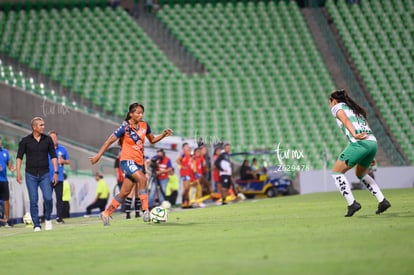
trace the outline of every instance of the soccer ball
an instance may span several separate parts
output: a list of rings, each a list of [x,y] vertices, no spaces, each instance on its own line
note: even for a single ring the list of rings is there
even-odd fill
[[[245,200],[246,198],[246,196],[242,193],[238,193],[237,198],[240,200]]]
[[[31,225],[32,224],[32,220],[31,216],[29,212],[25,212],[27,213],[23,216],[23,223],[27,225]]]
[[[151,221],[154,223],[163,223],[167,221],[168,217],[168,213],[166,209],[162,207],[156,207],[151,210],[150,215]]]
[[[171,208],[171,203],[168,201],[164,200],[161,204],[161,207],[168,210],[169,209]]]

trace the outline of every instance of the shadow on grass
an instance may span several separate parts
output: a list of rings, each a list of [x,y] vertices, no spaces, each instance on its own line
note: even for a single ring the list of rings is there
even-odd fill
[[[151,224],[154,226],[165,226],[172,227],[189,226],[198,225],[201,223],[187,222],[173,221],[175,222],[169,222],[157,224]]]
[[[387,212],[377,215],[378,214],[367,215],[357,215],[354,217],[359,218],[413,218],[414,216],[414,212]]]

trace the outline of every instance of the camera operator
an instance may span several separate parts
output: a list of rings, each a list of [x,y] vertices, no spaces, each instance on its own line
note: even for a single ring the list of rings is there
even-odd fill
[[[157,184],[152,184],[149,191],[149,207],[151,208],[155,206],[155,200],[158,187],[160,188],[160,192],[158,194],[158,199],[159,203],[165,200],[165,193],[169,178],[169,174],[173,167],[171,161],[165,154],[164,149],[159,149],[156,156],[151,159],[150,166],[151,173],[155,173],[157,180]]]

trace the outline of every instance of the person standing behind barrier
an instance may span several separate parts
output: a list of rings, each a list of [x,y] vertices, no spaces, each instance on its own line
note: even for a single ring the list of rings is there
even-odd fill
[[[226,199],[230,186],[231,188],[232,182],[232,170],[230,158],[230,155],[231,147],[228,143],[224,145],[224,149],[215,162],[215,166],[219,169],[221,186],[221,196],[222,200],[220,204],[225,205],[227,204]]]
[[[221,188],[220,177],[219,170],[215,165],[212,165],[212,172],[213,186],[213,190],[216,192],[220,192]],[[220,147],[216,147],[214,150],[213,159],[213,164],[217,159],[219,156],[221,152],[221,148]]]
[[[158,181],[159,185],[160,186],[157,186],[158,184],[152,184],[149,196],[149,207],[151,208],[155,206],[155,196],[157,192],[158,187],[161,189],[158,193],[158,200],[160,204],[161,202],[165,200],[164,196],[169,179],[169,174],[172,168],[172,164],[171,161],[166,155],[163,149],[159,149],[157,152],[156,161],[156,174]]]
[[[179,180],[175,172],[174,168],[172,168],[169,172],[169,179],[166,190],[166,199],[170,202],[171,206],[174,206],[176,204],[176,200],[178,196],[179,184]]]
[[[203,196],[204,195],[210,195],[212,194],[212,190],[210,182],[209,182],[205,176],[207,168],[206,164],[205,155],[207,151],[206,150],[206,145],[202,145],[199,147],[194,151],[195,169],[196,178],[197,178],[200,185],[200,193],[198,194],[199,198]]]
[[[125,207],[126,219],[131,219],[132,205],[133,200],[134,202],[134,204],[135,218],[139,218],[141,215],[142,205],[136,185],[132,188],[132,189],[128,195],[125,199],[124,202]]]
[[[121,152],[120,165],[126,177],[121,190],[112,200],[110,204],[107,208],[101,215],[104,226],[110,225],[110,216],[119,207],[136,183],[138,184],[138,193],[142,204],[143,216],[143,222],[150,222],[150,214],[148,210],[148,197],[146,184],[147,179],[144,173],[144,144],[146,138],[153,144],[172,134],[172,129],[165,129],[161,135],[154,136],[148,123],[143,120],[144,110],[144,105],[137,103],[132,103],[129,107],[126,117],[123,123],[105,142],[95,156],[90,158],[91,165],[96,164],[112,143],[119,139],[121,146]]]
[[[67,179],[67,175],[65,172],[64,174],[63,188],[62,197],[62,217],[60,218],[69,218],[70,216],[70,210],[71,192],[71,187],[69,182]]]
[[[190,207],[189,194],[191,183],[195,181],[195,176],[193,171],[193,167],[191,153],[191,149],[188,143],[184,143],[182,146],[182,155],[178,157],[176,161],[180,168],[180,175],[183,186],[182,203],[182,208],[186,208]]]
[[[199,147],[201,147],[201,155],[203,156],[204,160],[204,177],[210,184],[211,180],[211,158],[208,152],[207,147],[205,144],[203,144]],[[211,188],[211,185],[210,186]]]
[[[110,194],[108,186],[106,182],[103,178],[103,175],[98,172],[95,173],[95,178],[97,182],[96,192],[96,196],[94,201],[86,208],[86,213],[85,217],[89,217],[89,215],[91,215],[93,209],[99,208],[101,212],[104,211],[109,198]]]
[[[57,184],[53,185],[53,178],[55,170],[53,169],[53,165],[51,161],[49,155],[49,162],[50,180],[52,188],[55,192],[56,198],[56,223],[61,224],[65,222],[62,218],[63,201],[62,200],[63,189],[64,173],[64,165],[70,164],[69,155],[66,148],[58,143],[58,139],[56,131],[52,130],[48,132],[48,133],[52,140],[53,141],[58,163],[58,180]]]
[[[0,135],[0,199],[3,200],[4,206],[4,216],[5,226],[11,228],[12,224],[9,219],[10,219],[10,214],[9,216],[10,208],[9,201],[10,195],[9,184],[7,176],[7,167],[11,172],[15,172],[15,168],[11,162],[9,153],[7,149],[3,148],[2,143],[2,138]]]
[[[30,210],[35,232],[41,231],[38,208],[38,189],[40,186],[45,204],[45,230],[52,230],[51,214],[53,206],[52,192],[52,188],[50,184],[48,154],[50,155],[54,170],[54,173],[52,181],[55,186],[58,181],[58,165],[53,140],[48,136],[44,134],[45,123],[41,117],[36,117],[31,120],[32,133],[21,140],[19,144],[16,161],[16,179],[19,184],[22,184],[21,168],[24,155],[26,155],[26,161],[25,178],[30,200]]]

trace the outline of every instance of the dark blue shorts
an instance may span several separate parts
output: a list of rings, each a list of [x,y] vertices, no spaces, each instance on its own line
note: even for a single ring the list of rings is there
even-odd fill
[[[10,196],[9,185],[10,184],[6,181],[1,181],[0,184],[0,199],[4,201],[8,201]]]
[[[134,173],[138,171],[143,171],[144,173],[144,167],[141,165],[139,165],[132,160],[124,160],[120,162],[120,167],[121,169],[124,173],[126,177],[131,178]]]
[[[231,184],[231,176],[229,175],[221,175],[220,177],[220,181],[222,185],[223,188],[228,188],[226,189],[230,188]]]

